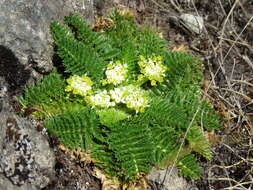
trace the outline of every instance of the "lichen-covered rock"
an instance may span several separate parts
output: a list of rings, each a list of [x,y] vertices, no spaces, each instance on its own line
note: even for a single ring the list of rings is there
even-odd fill
[[[44,73],[50,71],[52,67],[52,42],[49,30],[50,23],[54,20],[63,20],[64,16],[73,13],[79,13],[86,18],[87,22],[91,22],[94,16],[93,0],[35,0],[0,0],[0,45],[4,46],[14,52],[15,56],[19,59],[20,63],[24,65],[28,68],[31,67],[35,72]]]
[[[11,109],[9,103],[17,93],[27,82],[33,78],[39,78],[41,74],[49,72],[52,68],[52,58],[53,52],[52,39],[50,33],[50,23],[54,20],[63,20],[64,16],[74,13],[78,13],[82,15],[88,23],[92,23],[94,16],[93,0],[4,0],[0,0],[0,190],[36,190],[45,187],[54,174],[54,155],[49,146],[47,139],[37,132],[29,121],[16,115]]]
[[[0,153],[0,189],[16,190],[31,190],[40,189],[44,187],[48,184],[50,179],[54,174],[54,155],[52,151],[49,147],[47,139],[38,132],[35,129],[29,121],[14,114],[11,110],[6,96],[1,96],[0,99]]]

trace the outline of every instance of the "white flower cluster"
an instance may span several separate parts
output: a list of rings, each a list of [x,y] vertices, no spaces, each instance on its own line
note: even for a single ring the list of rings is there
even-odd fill
[[[134,110],[138,113],[139,112],[143,112],[146,107],[148,106],[149,100],[148,96],[147,96],[145,91],[140,88],[133,85],[129,85],[127,86],[119,87],[109,91],[109,94],[107,90],[99,91],[99,92],[93,95],[88,96],[85,98],[87,103],[91,105],[93,107],[102,108],[106,108],[113,107],[120,104],[124,104],[130,109]]]
[[[107,108],[111,107],[116,105],[114,101],[113,103],[111,100],[111,97],[110,96],[106,90],[104,90],[97,93],[97,94],[86,97],[86,100],[92,107]]]
[[[163,82],[164,76],[165,78],[165,73],[167,69],[167,67],[162,64],[162,57],[160,56],[154,56],[147,59],[144,58],[146,57],[140,56],[140,60],[138,63],[139,67],[140,65],[140,70],[143,75],[139,76],[139,79],[146,77],[151,81],[151,85],[154,86],[155,86],[157,82]]]
[[[78,95],[85,96],[92,93],[92,87],[93,83],[89,77],[85,76],[79,77],[81,76],[74,75],[67,79],[67,82],[68,84],[65,90],[68,92],[72,91],[73,93]]]
[[[124,81],[126,79],[128,70],[127,69],[127,64],[123,64],[119,61],[114,62],[110,62],[107,67],[107,69],[105,73],[106,74],[106,78],[107,79],[103,80],[103,84],[109,84],[118,85]]]
[[[112,99],[117,103],[125,103],[124,100],[124,95],[126,91],[126,87],[120,87],[116,88],[112,89],[114,90],[110,90],[110,94]]]
[[[127,85],[129,86],[125,86],[117,88],[116,88],[110,91],[111,98],[117,103],[121,103],[126,104],[127,107],[131,109],[133,109],[137,112],[143,112],[144,110],[148,105],[149,100],[148,96],[144,95],[146,94],[144,90],[139,87],[132,85]]]
[[[128,108],[137,112],[143,112],[145,108],[149,106],[149,99],[148,92],[141,88],[141,85],[137,81],[133,81],[133,83],[125,86],[121,83],[127,80],[128,70],[128,66],[120,61],[117,61],[109,63],[105,72],[106,79],[102,80],[102,85],[113,84],[114,88],[112,89],[112,85],[106,86],[105,88],[98,91],[94,93],[92,90],[93,83],[89,77],[85,76],[79,76],[75,75],[66,80],[68,84],[65,90],[74,94],[83,96],[87,104],[88,104],[94,108],[101,109],[105,109],[111,107],[116,107],[118,108],[124,105]],[[138,76],[138,80],[145,81],[150,80],[153,87],[158,82],[162,82],[165,76],[165,72],[167,68],[162,64],[162,58],[159,56],[154,56],[149,58],[145,58],[141,55],[138,63],[140,70],[141,74]],[[112,90],[107,91],[107,87]]]
[[[127,95],[125,97],[125,102],[128,108],[136,110],[136,112],[144,112],[145,108],[148,107],[149,100],[148,96],[145,96],[145,91],[138,87],[139,88],[133,87],[135,88],[129,88],[128,91]]]

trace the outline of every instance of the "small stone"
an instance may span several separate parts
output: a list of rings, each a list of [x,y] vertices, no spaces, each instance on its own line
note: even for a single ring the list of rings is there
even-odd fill
[[[202,17],[193,15],[191,14],[183,14],[180,16],[180,20],[185,27],[192,32],[196,33],[197,34],[201,34],[203,30],[204,25],[204,21]]]
[[[147,177],[147,178],[152,186],[155,185],[155,186],[150,189],[155,189],[157,188],[163,190],[198,190],[198,188],[194,186],[193,186],[189,183],[182,177],[178,176],[178,171],[177,169],[170,166],[166,169],[162,169],[156,170],[154,169]]]

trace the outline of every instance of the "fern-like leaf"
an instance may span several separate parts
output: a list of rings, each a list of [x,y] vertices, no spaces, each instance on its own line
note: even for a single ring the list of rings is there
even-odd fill
[[[144,113],[142,114],[137,118],[139,123],[143,123],[147,122],[151,125],[168,126],[169,126],[175,129],[185,125],[189,122],[190,119],[188,117],[186,113],[184,113],[184,109],[178,105],[178,102],[174,102],[173,99],[173,95],[164,97],[158,96],[156,96],[152,97],[152,101],[150,102],[150,106],[146,109]]]
[[[207,159],[209,160],[213,157],[212,156],[211,150],[206,137],[201,130],[200,127],[196,126],[191,126],[187,135],[186,137],[187,141],[188,139],[189,145],[193,150],[193,151],[197,152],[203,156]]]
[[[108,144],[96,144],[93,148],[91,154],[94,159],[97,166],[102,168],[106,173],[108,176],[113,177],[118,177],[123,174],[120,173],[122,173],[120,164],[117,160],[114,153],[111,149],[108,148]]]
[[[138,37],[138,50],[139,54],[147,57],[151,55],[163,55],[165,51],[166,46],[168,45],[165,39],[161,38],[158,33],[150,28],[146,27],[142,27],[140,31]]]
[[[111,127],[111,131],[109,135],[109,148],[113,150],[117,159],[119,162],[122,169],[123,175],[122,177],[127,181],[130,180],[135,179],[138,177],[151,170],[151,163],[154,161],[153,146],[149,133],[147,125],[139,125],[133,124],[135,123],[130,124],[126,122],[121,122]]]
[[[200,169],[198,163],[197,165],[197,160],[193,154],[188,154],[178,159],[177,164],[177,168],[178,166],[180,170],[180,174],[185,177],[193,178],[194,179],[198,179],[200,176]]]
[[[56,44],[57,48],[57,54],[63,59],[63,63],[65,67],[65,71],[73,74],[80,75],[89,75],[95,82],[99,82],[103,77],[103,73],[106,66],[106,64],[93,50],[93,49],[81,42],[75,39],[73,34],[72,33],[69,28],[54,21],[51,25],[51,32],[53,36],[55,44]]]
[[[74,14],[69,16],[65,17],[65,23],[73,27],[78,40],[81,41],[93,51],[96,52],[100,59],[104,61],[108,61],[108,60],[112,59],[119,53],[117,49],[112,46],[109,42],[108,38],[104,35],[100,33],[93,32],[87,25],[81,17],[80,15]]]
[[[98,113],[100,120],[101,124],[108,126],[109,126],[127,118],[131,116],[130,115],[123,111],[118,109],[110,108],[108,109],[99,111]]]
[[[165,65],[169,68],[166,74],[168,76],[166,77],[169,82],[168,88],[179,86],[186,88],[189,86],[197,85],[199,88],[203,80],[203,78],[202,69],[196,58],[194,58],[188,54],[183,52],[166,52],[164,55]]]
[[[220,117],[211,106],[208,102],[204,101],[201,104],[201,109],[198,115],[197,114],[197,119],[200,121],[202,121],[204,128],[208,130],[215,130],[219,129],[219,128],[221,124],[221,119]]]
[[[94,137],[104,140],[104,137],[100,134],[98,125],[99,127],[98,119],[95,113],[87,108],[87,109],[73,111],[71,112],[67,112],[57,115],[54,116],[44,123],[44,125],[48,128],[50,132],[58,136],[65,145],[74,148],[82,148],[86,150],[91,150],[93,143],[93,141]]]
[[[35,107],[40,107],[40,105],[61,99],[64,95],[65,82],[62,78],[61,75],[54,72],[52,72],[34,85],[26,87],[24,95],[20,98],[18,100],[22,105],[26,107],[30,105],[34,106]]]
[[[43,112],[49,116],[50,117],[52,115],[60,114],[65,112],[69,112],[81,110],[84,108],[84,104],[80,102],[73,102],[67,98],[62,98],[64,99],[60,99],[57,101],[53,102],[50,104],[41,104],[41,105],[43,108]]]

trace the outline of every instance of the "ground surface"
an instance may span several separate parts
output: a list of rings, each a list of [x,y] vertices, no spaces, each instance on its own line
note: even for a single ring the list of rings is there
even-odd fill
[[[120,2],[120,4],[114,4],[110,1],[97,4],[98,14],[105,14],[108,9],[116,6],[121,7],[130,8],[136,15],[136,21],[141,24],[147,24],[160,31],[163,36],[170,42],[170,49],[177,48],[191,53],[196,56],[200,57],[204,66],[206,79],[203,85],[203,97],[208,99],[220,113],[224,121],[222,129],[213,133],[209,133],[214,157],[210,162],[200,159],[203,170],[201,179],[194,182],[200,190],[238,189],[247,190],[253,189],[253,147],[252,143],[253,131],[253,62],[253,1],[247,0],[159,0],[114,0],[114,2]],[[58,143],[56,138],[52,137],[51,142],[52,147],[55,151],[56,157],[56,176],[45,190],[63,190],[74,189],[78,190],[85,187],[86,189],[93,190],[101,189],[101,183],[92,175],[92,165],[89,164],[85,166],[80,162],[71,160],[63,151],[57,148]],[[204,19],[204,29],[202,33],[198,35],[191,32],[186,29],[179,24],[178,17],[183,13],[187,13],[202,16]]]
[[[252,137],[253,133],[252,121],[252,84],[253,80],[252,75],[253,69],[252,65],[253,57],[253,21],[252,23],[253,2],[247,1],[240,1],[218,0],[214,1],[197,0],[193,1],[166,1],[168,2],[149,1],[146,6],[150,6],[150,13],[144,13],[149,15],[154,25],[164,31],[164,35],[171,42],[171,46],[179,46],[183,44],[191,52],[202,58],[205,67],[206,81],[203,92],[211,101],[224,118],[224,126],[222,130],[217,133],[217,139],[214,145],[213,150],[214,158],[210,163],[203,162],[204,171],[201,179],[196,182],[200,190],[211,189],[217,190],[220,189],[253,189],[252,169],[253,157]],[[203,16],[204,19],[205,29],[201,35],[195,35],[184,30],[179,27],[172,22],[170,17],[180,15],[180,12]],[[158,16],[151,16],[153,14]]]
[[[237,189],[253,189],[253,147],[252,143],[253,131],[253,76],[253,1],[245,0],[217,0],[213,1],[205,0],[133,0],[135,1],[124,0],[122,4],[131,9],[136,13],[136,21],[141,24],[147,24],[160,31],[165,38],[169,41],[171,49],[176,48],[180,48],[200,57],[204,66],[206,79],[203,88],[203,92],[204,98],[208,98],[214,106],[220,113],[224,121],[223,128],[214,134],[209,134],[211,142],[213,146],[213,159],[209,163],[203,160],[202,164],[203,168],[203,174],[200,180],[195,181],[200,190]],[[183,13],[187,13],[203,17],[205,26],[203,32],[199,35],[194,34],[183,27],[178,23],[178,17]]]

